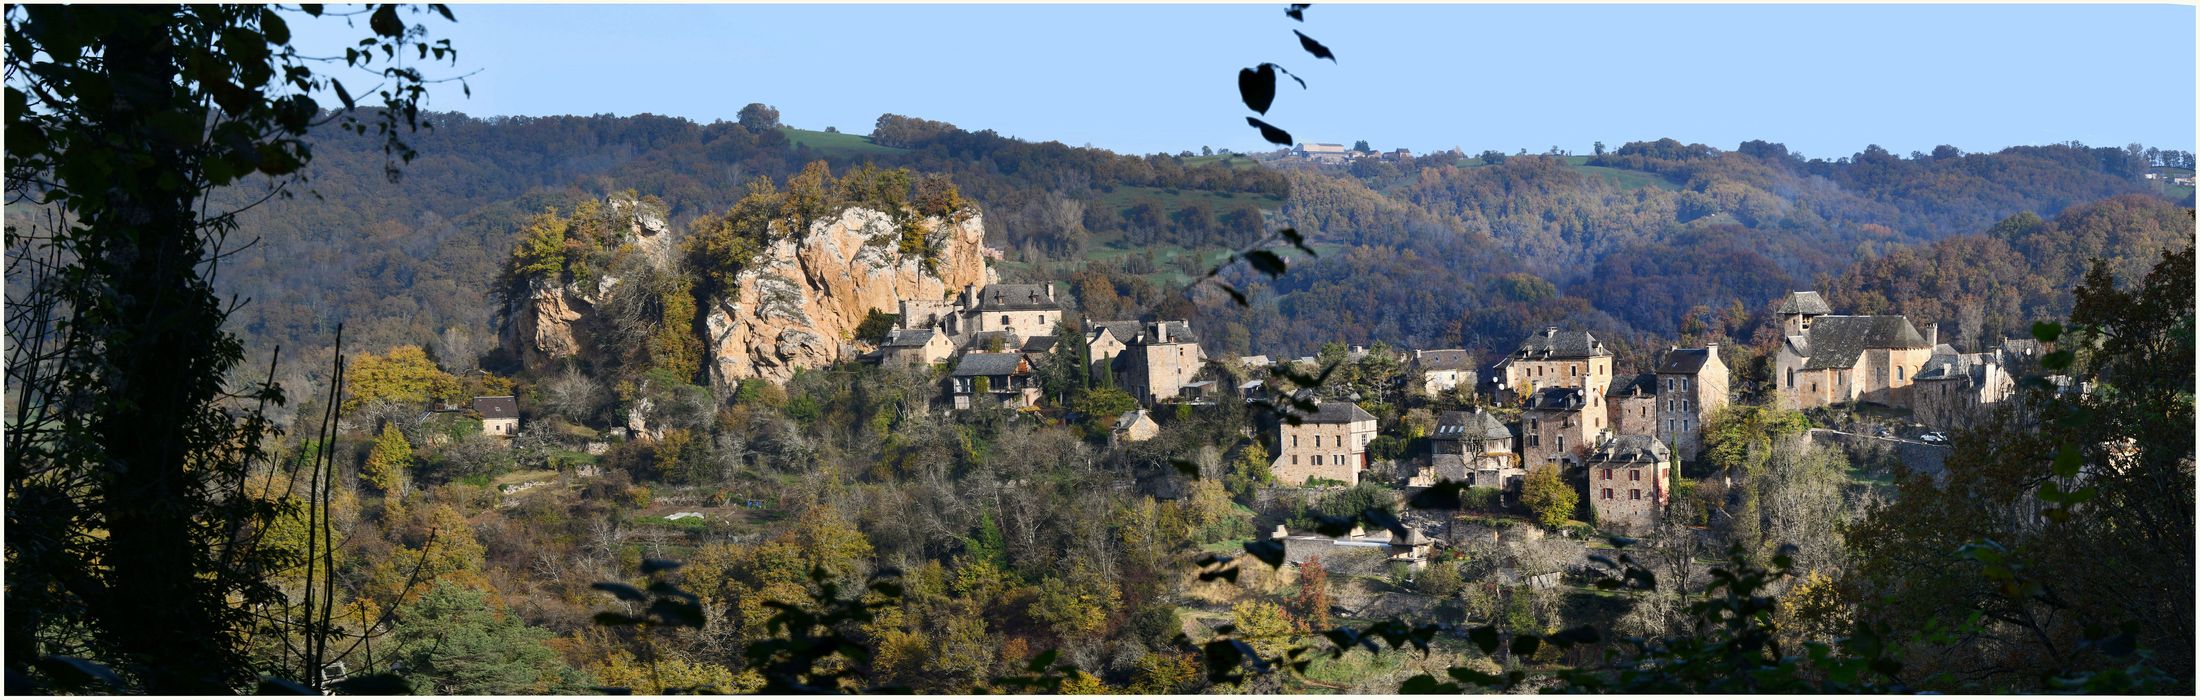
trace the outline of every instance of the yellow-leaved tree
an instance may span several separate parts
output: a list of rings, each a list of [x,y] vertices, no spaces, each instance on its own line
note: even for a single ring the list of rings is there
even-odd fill
[[[1529,507],[1543,526],[1554,528],[1562,527],[1570,520],[1578,502],[1578,495],[1572,486],[1566,482],[1555,465],[1544,465],[1530,471],[1523,484],[1522,502]]]
[[[412,447],[395,425],[386,423],[374,444],[361,471],[361,479],[378,490],[388,493],[402,490],[401,486],[406,480],[412,462]]]
[[[438,367],[418,345],[404,345],[393,348],[385,355],[363,354],[354,359],[346,373],[346,382],[351,394],[344,403],[344,411],[349,412],[371,401],[386,400],[409,404],[425,404],[432,400],[456,401],[462,394],[459,380]]]

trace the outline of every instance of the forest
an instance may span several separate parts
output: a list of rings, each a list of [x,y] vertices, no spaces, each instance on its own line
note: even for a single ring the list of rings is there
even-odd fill
[[[1122,155],[885,113],[866,136],[790,127],[762,103],[710,125],[654,115],[483,119],[419,109],[430,74],[373,57],[448,52],[409,23],[451,17],[440,5],[368,8],[366,64],[399,87],[360,104],[315,104],[330,74],[290,53],[236,49],[288,45],[285,10],[207,5],[10,7],[9,91],[6,690],[12,693],[587,694],[902,692],[946,693],[1849,692],[2190,694],[2194,689],[2194,208],[2143,177],[2190,154],[2069,144],[1805,160],[1776,143],[1632,142],[1594,156],[1442,154],[1316,167],[1236,154]],[[924,222],[981,220],[1004,282],[1058,282],[1067,292],[1056,344],[1029,352],[1037,404],[940,406],[949,367],[846,362],[713,388],[701,311],[774,246],[849,207],[885,215],[876,244],[925,269],[938,261]],[[1589,502],[1585,467],[1537,466],[1515,490],[1413,481],[1449,411],[1522,418],[1520,401],[1425,386],[1407,350],[1455,348],[1492,360],[1546,326],[1595,332],[1628,378],[1679,348],[1717,343],[1735,398],[1703,424],[1700,456],[1674,460],[1671,499],[1650,529],[1623,534]],[[1845,314],[1901,314],[1967,353],[2032,341],[2042,350],[2010,399],[1956,430],[1937,469],[1820,433],[1902,422],[1907,409],[1861,404],[1788,411],[1773,400],[1783,297],[1808,288]],[[1211,359],[1201,376],[1263,394],[1148,405],[1092,371],[1087,321],[1186,320]],[[1316,398],[1365,411],[1376,428],[1357,482],[1281,483],[1271,464]],[[573,356],[530,367],[499,342],[531,289],[602,289],[603,324]],[[1423,560],[1358,545],[1294,557],[1277,531],[1405,545],[1440,532]],[[1285,263],[1233,252],[1274,238],[1300,243]],[[635,238],[658,212],[670,241],[653,254]],[[1120,429],[1134,415],[1155,422],[1143,440]],[[1236,301],[1198,290],[1218,281],[1245,291]],[[851,343],[884,338],[880,314]],[[237,89],[272,80],[291,94]]]

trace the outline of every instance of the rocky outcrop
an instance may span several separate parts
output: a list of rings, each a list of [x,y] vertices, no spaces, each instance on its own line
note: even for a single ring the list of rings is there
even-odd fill
[[[525,292],[512,298],[505,310],[501,344],[530,371],[541,371],[560,359],[579,355],[589,349],[585,326],[591,313],[618,286],[619,277],[602,273],[589,283],[537,279],[528,281]],[[660,270],[672,266],[677,248],[662,205],[617,194],[607,199],[600,211],[609,221],[611,231],[624,230],[625,235],[606,242],[608,249],[630,243]]]
[[[898,227],[887,213],[861,208],[851,208],[811,224],[805,234],[781,239],[738,275],[733,293],[714,299],[703,309],[711,379],[714,387],[727,391],[741,379],[761,378],[780,383],[801,368],[818,368],[852,357],[847,342],[871,311],[895,312],[901,299],[941,300],[969,285],[986,286],[995,280],[983,257],[983,223],[977,215],[957,220],[927,218],[919,224],[936,256],[936,266],[900,252]]]

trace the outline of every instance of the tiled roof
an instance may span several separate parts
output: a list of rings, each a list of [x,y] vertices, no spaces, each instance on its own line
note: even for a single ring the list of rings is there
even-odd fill
[[[1657,392],[1657,380],[1655,374],[1647,373],[1642,373],[1625,382],[1617,382],[1608,387],[1606,397],[1625,397],[1629,396],[1654,397]]]
[[[1583,358],[1612,355],[1610,351],[1586,331],[1563,331],[1555,327],[1550,327],[1525,339],[1515,353],[1515,357],[1527,357],[1531,359],[1560,358]]]
[[[978,311],[1004,311],[1058,309],[1060,305],[1049,296],[1049,284],[997,284],[979,290]]]
[[[1833,313],[1831,307],[1818,292],[1814,291],[1792,292],[1778,309],[1776,313],[1781,314],[1796,314],[1825,315]]]
[[[1317,410],[1312,413],[1302,415],[1303,423],[1318,424],[1350,423],[1375,420],[1374,416],[1352,402],[1346,401],[1322,401],[1317,406]]]
[[[1930,347],[1907,318],[1900,316],[1826,316],[1815,319],[1808,333],[1809,358],[1804,370],[1854,367],[1861,354],[1868,349],[1890,348],[1913,349]]]
[[[488,397],[475,397],[472,403],[473,409],[485,419],[510,418],[518,418],[516,398],[512,396],[490,396]]]
[[[1088,339],[1097,340],[1100,333],[1105,332],[1119,342],[1127,343],[1138,334],[1141,323],[1136,321],[1108,321],[1104,322],[1093,322],[1087,330]]]
[[[1052,336],[1039,336],[1026,340],[1022,345],[1019,351],[1029,354],[1038,354],[1051,352],[1057,346],[1057,339]]]
[[[882,347],[922,347],[929,343],[935,335],[935,330],[927,328],[928,329],[895,330],[890,332],[888,338]]]
[[[1709,362],[1712,352],[1710,348],[1680,348],[1669,350],[1654,371],[1660,374],[1697,374]]]
[[[1467,350],[1454,349],[1422,351],[1414,360],[1423,371],[1465,370],[1474,368],[1477,364],[1475,355]]]
[[[1526,409],[1538,411],[1579,411],[1587,404],[1583,389],[1566,387],[1547,387],[1537,391],[1530,396]]]
[[[1443,413],[1439,419],[1435,431],[1430,438],[1442,440],[1468,440],[1509,441],[1512,437],[1509,429],[1492,414],[1478,409],[1470,411],[1451,411]]]
[[[1620,436],[1608,441],[1593,451],[1590,459],[1590,463],[1611,462],[1628,462],[1663,463],[1670,460],[1670,452],[1662,442],[1651,436],[1630,435]]]
[[[989,376],[1015,375],[1023,360],[1022,355],[1015,353],[992,353],[974,352],[965,354],[956,365],[952,375],[958,377]]]
[[[1134,336],[1125,339],[1127,344],[1140,345],[1157,343],[1165,329],[1167,343],[1195,343],[1199,340],[1186,321],[1157,321],[1142,325]]]

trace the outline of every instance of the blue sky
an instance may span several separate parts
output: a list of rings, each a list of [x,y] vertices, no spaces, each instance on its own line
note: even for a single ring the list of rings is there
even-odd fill
[[[1134,152],[1268,148],[1246,124],[1233,82],[1238,68],[1272,60],[1308,79],[1308,91],[1285,82],[1269,119],[1304,141],[1369,141],[1378,148],[1590,151],[1592,144],[1671,137],[1727,149],[1752,137],[1781,142],[1811,157],[1839,157],[1876,143],[1900,154],[1948,143],[1968,151],[2073,140],[2193,150],[2195,138],[2195,9],[2169,5],[1693,5],[1315,5],[1302,25],[1283,16],[1277,5],[884,5],[459,5],[457,24],[430,25],[462,50],[461,69],[475,70],[470,100],[453,88],[435,94],[433,108],[477,115],[654,114],[729,120],[750,101],[776,105],[788,125],[866,134],[879,114],[892,111],[1020,137]],[[1338,63],[1314,59],[1299,49],[1291,30],[1301,28],[1336,51]],[[342,27],[294,21],[303,35],[324,41]]]

